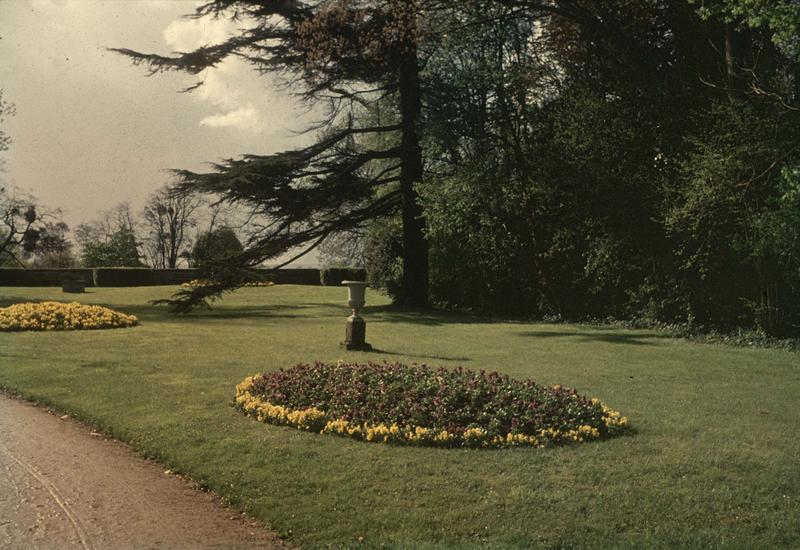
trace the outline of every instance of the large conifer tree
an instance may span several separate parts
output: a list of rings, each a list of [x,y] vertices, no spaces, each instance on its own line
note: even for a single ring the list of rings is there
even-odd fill
[[[179,170],[181,188],[216,194],[229,202],[246,204],[270,222],[254,233],[243,253],[224,263],[207,266],[217,284],[180,293],[172,303],[180,312],[241,284],[248,276],[247,269],[302,245],[309,251],[333,232],[351,229],[373,219],[400,212],[403,222],[403,290],[401,300],[409,305],[425,305],[428,298],[428,250],[424,232],[425,224],[414,187],[424,177],[419,128],[421,106],[419,47],[429,34],[421,24],[423,11],[435,9],[436,1],[425,2],[424,9],[418,0],[323,0],[315,2],[292,0],[254,1],[215,0],[198,7],[192,17],[222,17],[249,23],[225,41],[168,57],[122,49],[114,50],[149,68],[152,73],[173,70],[197,74],[234,56],[246,59],[258,72],[292,77],[309,101],[327,101],[328,114],[315,143],[305,148],[269,155],[247,155],[215,164],[213,172],[201,173]],[[364,115],[377,100],[392,106],[376,123],[364,123]]]

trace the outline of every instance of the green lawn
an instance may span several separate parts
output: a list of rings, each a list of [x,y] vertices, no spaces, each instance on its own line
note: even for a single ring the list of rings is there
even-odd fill
[[[87,420],[152,457],[208,486],[301,546],[381,546],[407,548],[524,547],[557,548],[751,548],[800,547],[800,354],[777,350],[732,348],[674,340],[659,333],[604,327],[507,322],[440,313],[397,312],[377,293],[368,292],[367,338],[380,353],[344,352],[338,347],[347,313],[343,288],[280,286],[239,290],[209,310],[178,318],[146,302],[170,294],[173,288],[90,289],[79,299],[139,315],[142,325],[131,329],[54,333],[0,333],[0,385]],[[495,370],[549,384],[561,383],[598,398],[627,415],[638,432],[633,436],[557,449],[468,450],[392,447],[266,425],[238,415],[231,407],[235,384],[251,373],[319,360],[341,359],[414,362]],[[0,305],[31,299],[70,300],[58,289],[0,288]]]

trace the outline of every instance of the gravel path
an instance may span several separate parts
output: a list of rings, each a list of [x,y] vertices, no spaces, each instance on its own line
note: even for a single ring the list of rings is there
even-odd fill
[[[278,537],[255,522],[222,505],[214,495],[194,489],[188,481],[166,473],[159,464],[139,458],[125,445],[92,432],[88,427],[71,419],[59,418],[26,402],[0,394],[0,548],[7,549],[203,548],[286,548]]]

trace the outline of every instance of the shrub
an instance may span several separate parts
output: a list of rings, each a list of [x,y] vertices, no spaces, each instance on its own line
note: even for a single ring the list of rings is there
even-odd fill
[[[226,227],[220,227],[210,232],[206,232],[199,235],[189,255],[189,263],[191,267],[197,267],[210,262],[219,261],[234,256],[243,252],[244,248],[233,229]]]
[[[367,275],[366,270],[362,268],[336,267],[328,267],[320,270],[320,281],[323,286],[339,286],[345,280],[366,281]]]
[[[38,303],[24,303],[16,304],[0,309],[0,330],[5,331],[39,330],[80,330],[118,328],[133,326],[138,324],[138,319],[134,316],[123,314],[98,305],[85,305],[77,302],[67,303],[47,301]]]
[[[476,371],[460,368],[451,370],[414,364],[339,364],[298,365],[290,369],[265,373],[248,378],[236,387],[236,408],[260,421],[376,442],[444,446],[499,447],[515,445],[542,446],[604,438],[627,431],[627,419],[596,400],[582,397],[574,390],[558,386],[546,387],[538,385],[531,380],[517,380],[495,372]]]

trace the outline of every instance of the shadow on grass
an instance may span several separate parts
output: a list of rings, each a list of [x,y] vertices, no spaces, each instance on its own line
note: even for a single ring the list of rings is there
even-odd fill
[[[329,317],[341,312],[342,308],[329,304],[258,304],[260,305],[237,306],[228,307],[222,306],[214,306],[210,309],[197,309],[188,314],[184,318],[223,318],[227,319],[248,318],[294,318],[307,317],[315,314],[321,316]],[[308,310],[318,310],[313,312]]]
[[[533,331],[518,332],[517,336],[522,336],[536,338],[571,338],[576,339],[580,342],[593,343],[599,342],[641,346],[652,346],[657,345],[653,342],[647,340],[651,339],[671,339],[672,337],[668,335],[654,334],[643,335],[639,334],[619,333],[615,333],[602,331],[592,332],[573,332]]]
[[[276,304],[242,305],[234,306],[214,305],[210,308],[197,308],[187,314],[177,314],[170,312],[169,307],[165,305],[141,304],[110,304],[100,303],[104,305],[125,313],[135,315],[141,319],[176,321],[185,321],[190,323],[194,320],[211,320],[218,319],[225,320],[248,319],[287,319],[307,317],[314,315],[328,317],[339,316],[332,311],[318,311],[323,308],[325,304]],[[336,308],[332,305],[327,306],[339,313],[342,308]],[[308,310],[319,310],[314,313]]]
[[[472,360],[468,357],[462,356],[428,355],[419,355],[409,352],[404,353],[374,348],[371,353],[382,355],[403,356],[415,357],[424,359],[448,361],[461,361],[466,362]]]
[[[364,310],[365,317],[369,320],[371,318],[377,321],[390,322],[399,322],[429,326],[438,326],[450,324],[485,324],[501,322],[516,323],[522,323],[526,321],[474,315],[460,312],[418,308],[407,308],[400,306],[390,304],[375,306],[366,306]]]

